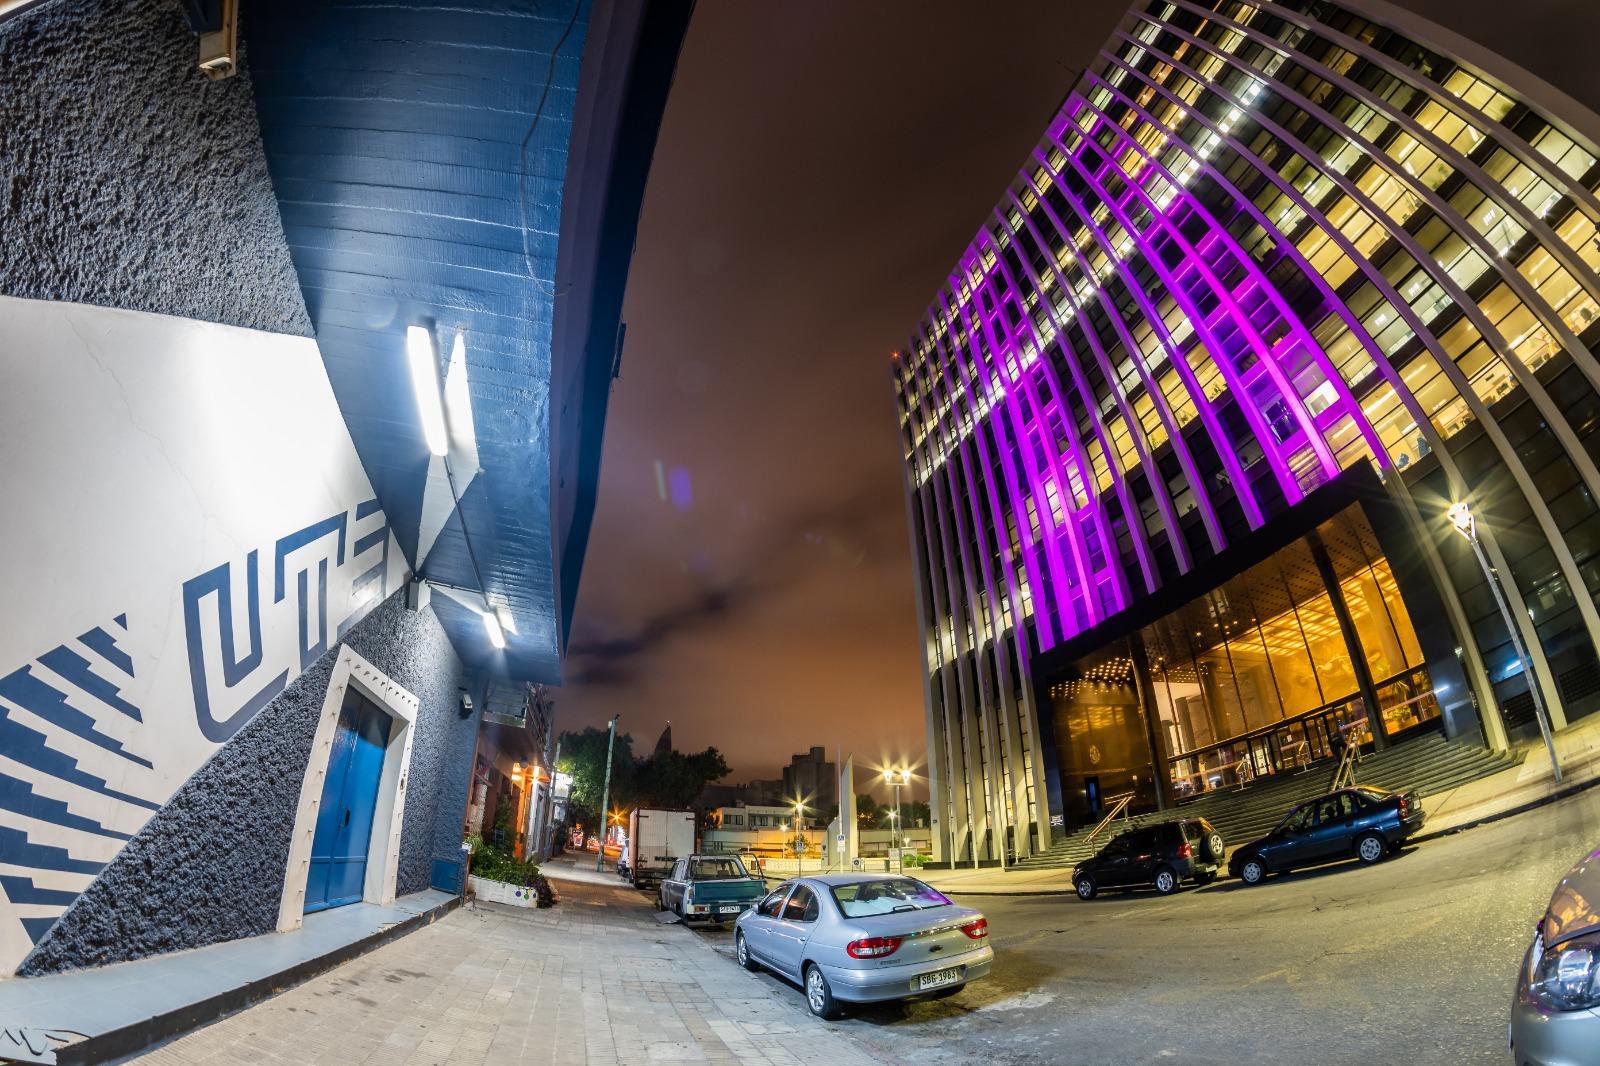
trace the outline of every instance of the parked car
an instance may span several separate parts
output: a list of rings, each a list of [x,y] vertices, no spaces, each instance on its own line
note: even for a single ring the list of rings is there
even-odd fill
[[[736,920],[735,957],[747,971],[765,967],[802,985],[810,1011],[824,1019],[838,1017],[842,1004],[948,996],[988,974],[993,961],[986,918],[978,911],[957,905],[926,883],[906,876],[839,874],[803,877],[782,884]]]
[[[1537,925],[1519,973],[1511,1014],[1509,1045],[1515,1066],[1573,1066],[1596,1061],[1595,1055],[1600,1046],[1600,847],[1575,864],[1557,885],[1545,914]]]
[[[658,905],[660,909],[673,911],[683,920],[701,919],[721,922],[737,916],[756,904],[765,894],[765,883],[750,873],[738,857],[730,855],[691,855],[679,859],[658,888]]]
[[[1268,873],[1287,873],[1293,869],[1355,859],[1365,864],[1374,864],[1398,848],[1422,827],[1427,817],[1416,792],[1397,793],[1369,786],[1356,786],[1317,797],[1294,807],[1270,833],[1237,849],[1229,859],[1229,871],[1249,885],[1258,884]]]
[[[1126,830],[1111,839],[1097,854],[1074,867],[1072,879],[1078,898],[1092,900],[1102,888],[1152,887],[1163,896],[1172,893],[1186,880],[1202,886],[1216,879],[1224,858],[1225,844],[1221,835],[1205,818],[1185,818]]]

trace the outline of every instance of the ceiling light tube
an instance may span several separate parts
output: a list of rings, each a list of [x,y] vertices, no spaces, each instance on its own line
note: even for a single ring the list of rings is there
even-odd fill
[[[444,457],[448,450],[448,439],[439,388],[437,363],[432,332],[424,326],[412,325],[407,330],[406,344],[408,359],[419,415],[427,445],[432,455]]]
[[[500,624],[494,613],[486,611],[482,613],[485,628],[492,645],[497,649],[504,649],[506,645],[505,637]]]

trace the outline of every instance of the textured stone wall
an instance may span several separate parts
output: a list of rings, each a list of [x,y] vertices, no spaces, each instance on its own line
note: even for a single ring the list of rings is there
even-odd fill
[[[248,72],[214,83],[197,72],[198,38],[188,29],[177,0],[55,0],[0,22],[0,294],[153,312],[309,337],[312,331],[285,240],[264,157]]]
[[[196,772],[119,854],[37,945],[17,972],[30,976],[122,961],[274,931],[299,795],[319,716],[338,651],[337,646],[311,666]],[[459,843],[478,714],[463,720],[457,711],[462,668],[432,610],[417,614],[405,609],[403,593],[397,593],[351,630],[343,642],[419,698],[396,889],[402,895],[426,888],[433,857],[450,857]]]

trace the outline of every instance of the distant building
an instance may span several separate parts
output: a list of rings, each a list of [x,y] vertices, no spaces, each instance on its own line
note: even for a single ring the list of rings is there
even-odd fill
[[[838,799],[835,764],[827,759],[824,747],[814,746],[807,752],[794,755],[788,767],[784,767],[782,781],[782,798],[790,803],[797,798],[806,804],[813,815],[818,815],[837,803]]]
[[[734,829],[753,830],[779,828],[792,825],[794,813],[792,807],[777,805],[750,805],[741,803],[735,805],[720,807],[708,813],[713,826],[720,829]],[[803,818],[802,825],[808,821]]]
[[[741,805],[763,805],[780,803],[783,793],[783,779],[753,779],[745,784],[730,784],[708,783],[693,804],[695,810],[712,811],[720,807],[729,807]]]

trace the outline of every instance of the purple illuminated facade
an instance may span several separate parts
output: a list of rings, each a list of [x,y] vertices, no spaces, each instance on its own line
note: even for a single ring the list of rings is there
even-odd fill
[[[1325,755],[1329,734],[1353,729],[1379,747],[1425,731],[1501,748],[1529,722],[1529,683],[1479,570],[1443,517],[1449,501],[1471,501],[1490,557],[1527,613],[1516,620],[1559,725],[1600,706],[1600,469],[1600,197],[1600,118],[1440,26],[1320,1],[1163,0],[1135,5],[1067,99],[894,362],[925,645],[930,769],[938,857],[959,863],[1025,858],[1101,809],[1104,794],[1124,787],[1158,805]]]

